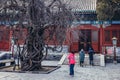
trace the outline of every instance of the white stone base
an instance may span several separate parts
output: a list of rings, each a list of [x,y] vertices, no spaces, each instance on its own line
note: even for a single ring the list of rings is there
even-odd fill
[[[105,58],[103,54],[101,54],[100,57],[100,66],[105,66]]]

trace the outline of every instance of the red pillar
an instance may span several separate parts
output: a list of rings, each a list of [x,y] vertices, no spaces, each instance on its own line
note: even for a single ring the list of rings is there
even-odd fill
[[[100,48],[100,53],[102,53],[103,41],[103,28],[101,24],[100,26],[100,30],[99,35],[100,37],[99,41],[100,39],[100,43],[99,50]]]

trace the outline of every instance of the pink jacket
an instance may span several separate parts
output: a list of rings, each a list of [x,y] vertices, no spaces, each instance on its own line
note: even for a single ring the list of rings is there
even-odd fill
[[[74,54],[70,53],[68,56],[69,64],[75,64],[75,58]]]

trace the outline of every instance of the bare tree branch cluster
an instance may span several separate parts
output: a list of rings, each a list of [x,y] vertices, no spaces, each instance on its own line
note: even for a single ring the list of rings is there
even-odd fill
[[[62,3],[62,0],[0,0],[1,4],[0,5],[0,21],[1,21],[5,22],[11,26],[16,25],[23,26],[23,25],[27,27],[28,29],[28,35],[25,42],[23,49],[20,54],[21,66],[21,70],[26,71],[35,70],[39,70],[42,68],[41,63],[47,54],[47,49],[51,49],[54,51],[61,47],[62,50],[62,46],[64,39],[65,41],[65,36],[67,27],[71,27],[70,26],[73,20],[73,15],[70,10],[67,6],[66,4]],[[53,40],[55,46],[50,48],[50,46],[48,45],[50,41],[51,41]],[[43,53],[45,52],[46,54]],[[26,25],[25,23],[26,21]],[[58,46],[59,44],[59,48]]]

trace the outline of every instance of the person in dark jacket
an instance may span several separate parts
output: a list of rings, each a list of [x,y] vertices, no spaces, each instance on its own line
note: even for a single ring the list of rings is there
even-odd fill
[[[94,59],[93,54],[94,56],[94,51],[92,47],[90,47],[88,51],[89,57],[89,64],[93,66],[94,65],[93,61]]]
[[[85,55],[85,52],[82,48],[81,51],[79,53],[80,62],[80,66],[82,66],[83,67]]]

